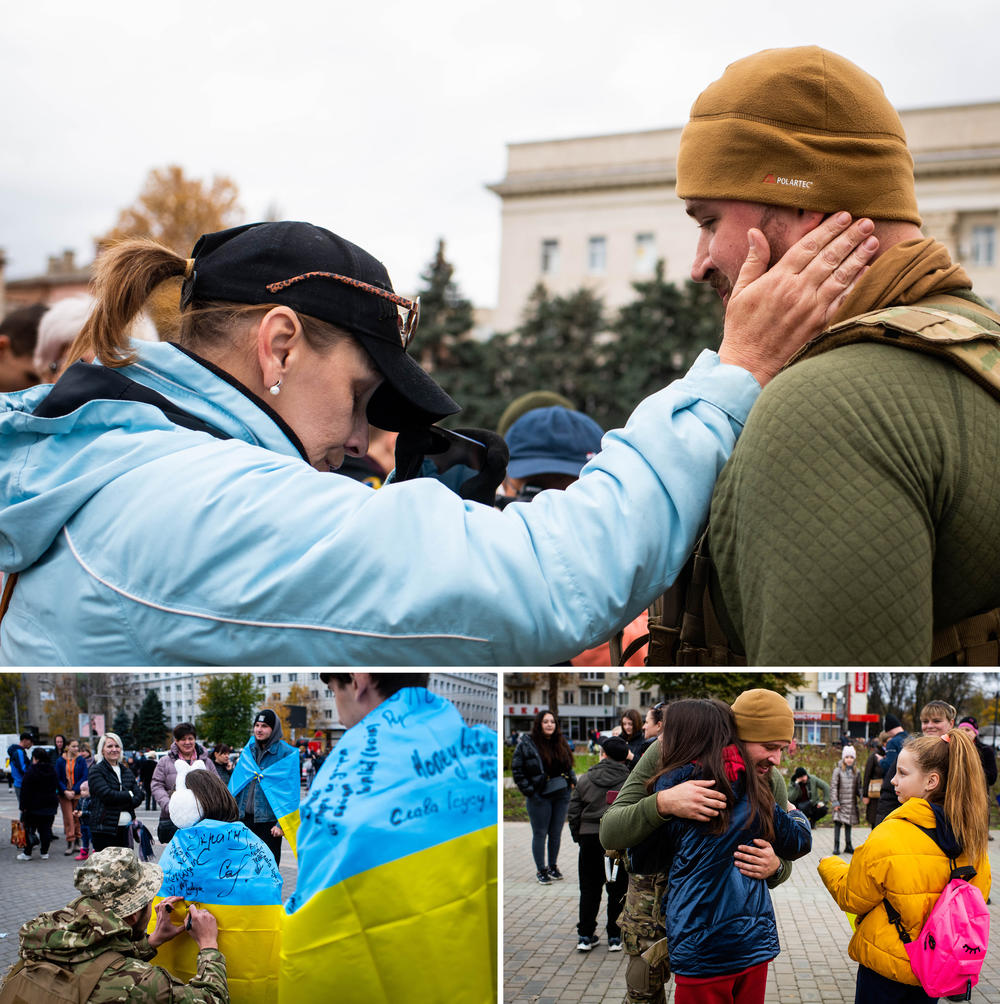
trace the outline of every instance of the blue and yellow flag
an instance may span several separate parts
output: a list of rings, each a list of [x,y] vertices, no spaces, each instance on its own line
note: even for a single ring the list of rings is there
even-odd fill
[[[276,817],[293,852],[297,855],[297,833],[300,823],[301,761],[297,750],[284,741],[279,741],[270,748],[277,753],[277,758],[266,756],[263,771],[254,756],[256,741],[252,736],[244,747],[232,773],[229,784],[230,791],[235,796],[254,778],[258,779],[261,788]]]
[[[299,840],[299,868],[295,893],[287,903],[281,954],[279,1001],[284,1004],[336,998],[337,1003],[480,1004],[496,1000],[498,770],[496,732],[482,727],[468,728],[452,704],[422,688],[406,688],[393,695],[345,733],[318,773],[303,808]]]
[[[164,878],[154,905],[167,896],[181,896],[187,902],[209,909],[218,922],[220,951],[226,956],[231,1004],[273,1004],[277,999],[280,937],[284,914],[281,904],[282,879],[269,848],[243,824],[204,820],[194,826],[179,829],[164,850],[159,862]],[[186,982],[196,973],[198,947],[192,938],[182,935],[157,948],[156,963]],[[177,905],[173,917],[183,923],[187,914],[186,904]],[[150,932],[155,925],[155,915],[150,922]]]

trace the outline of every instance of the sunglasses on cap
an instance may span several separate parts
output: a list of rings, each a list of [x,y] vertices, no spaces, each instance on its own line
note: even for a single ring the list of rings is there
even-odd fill
[[[405,316],[399,315],[397,319],[402,346],[405,351],[416,331],[419,322],[420,308],[420,300],[419,296],[411,300],[379,287],[350,277],[330,272],[312,271],[280,281],[266,284],[267,292],[275,293],[302,281],[313,278],[328,278],[390,301],[405,312]]]

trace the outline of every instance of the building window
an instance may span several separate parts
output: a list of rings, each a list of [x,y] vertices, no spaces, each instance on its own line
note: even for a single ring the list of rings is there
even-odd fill
[[[266,676],[257,676],[256,681],[259,686],[265,685],[266,681]]]
[[[803,695],[794,695],[794,710],[799,711],[804,710],[804,703],[805,699]]]
[[[641,276],[650,276],[654,274],[656,262],[656,254],[655,235],[649,231],[635,234],[633,269],[634,274]]]
[[[972,234],[970,254],[970,266],[987,267],[995,265],[995,227],[991,225],[979,225],[972,228]]]
[[[571,691],[564,691],[562,697],[562,703],[565,705],[571,705],[575,704],[575,692]]]
[[[271,683],[281,683],[281,674],[274,674],[271,678]]]
[[[652,704],[652,691],[640,691],[639,696],[639,703],[640,707]]]
[[[589,706],[602,706],[604,703],[604,696],[602,691],[597,689],[584,691],[583,695],[585,699],[582,703]]]
[[[581,680],[589,682],[603,682],[606,674],[602,672],[585,672],[581,674]]]
[[[541,256],[541,270],[544,275],[554,275],[558,273],[559,263],[559,242],[555,239],[546,239],[542,241]]]
[[[592,275],[603,275],[606,271],[606,257],[607,245],[605,236],[593,236],[588,239],[588,273]]]
[[[530,703],[530,691],[526,690],[514,690],[512,698],[514,704],[526,705]]]
[[[324,709],[324,718],[328,719],[332,719],[332,709]]]

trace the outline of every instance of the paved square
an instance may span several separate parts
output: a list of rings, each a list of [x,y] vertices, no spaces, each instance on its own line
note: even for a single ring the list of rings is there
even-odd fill
[[[576,951],[578,910],[577,849],[566,826],[558,864],[566,879],[545,887],[536,882],[530,846],[530,823],[507,822],[503,823],[503,1001],[507,1004],[621,1004],[627,955],[607,952],[605,898],[598,921],[599,944],[589,953]],[[845,915],[838,910],[819,878],[816,866],[821,857],[832,852],[833,828],[815,829],[812,853],[795,863],[792,877],[772,893],[782,951],[769,969],[766,1004],[852,1004],[857,966],[846,954],[851,932]],[[996,891],[991,906],[991,951],[973,996],[973,1001],[1000,1003],[1000,893]],[[994,829],[989,853],[993,876],[1000,874],[1000,833]],[[863,842],[869,831],[863,827],[854,827],[855,846]],[[668,984],[667,1001],[673,1001],[673,981]]]

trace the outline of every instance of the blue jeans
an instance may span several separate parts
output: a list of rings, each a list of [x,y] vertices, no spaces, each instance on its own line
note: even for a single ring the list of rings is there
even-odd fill
[[[532,831],[532,852],[537,872],[543,872],[547,867],[556,867],[563,829],[567,815],[571,790],[567,787],[552,797],[527,797],[527,809]],[[546,866],[546,842],[548,854]]]

